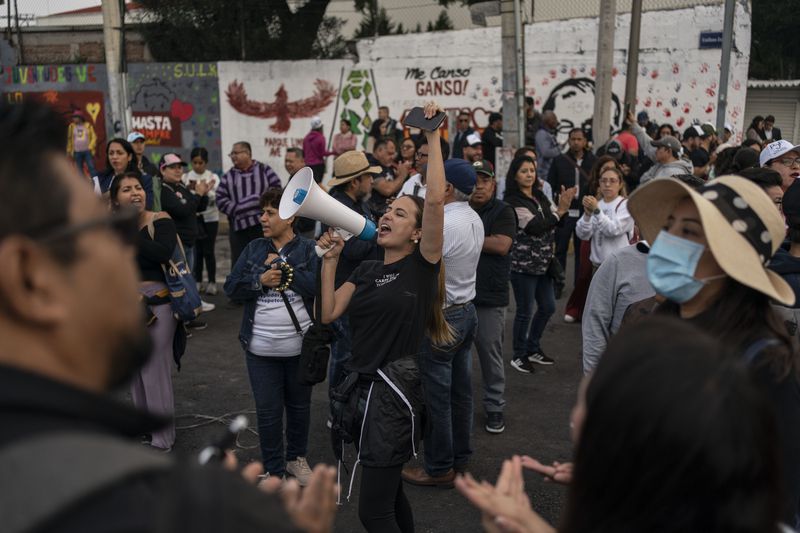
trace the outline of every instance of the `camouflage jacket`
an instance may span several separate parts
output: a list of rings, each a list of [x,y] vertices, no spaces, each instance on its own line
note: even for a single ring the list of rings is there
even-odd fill
[[[545,274],[554,255],[554,232],[559,220],[553,211],[551,204],[544,193],[535,188],[534,200],[517,191],[508,191],[504,200],[516,210],[523,209],[529,210],[534,216],[523,228],[517,227],[516,237],[511,252],[511,271],[525,274],[536,275]]]

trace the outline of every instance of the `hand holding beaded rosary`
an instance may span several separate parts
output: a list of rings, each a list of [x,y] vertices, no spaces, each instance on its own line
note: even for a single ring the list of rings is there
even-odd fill
[[[271,261],[269,269],[261,275],[260,279],[262,286],[282,292],[288,289],[293,281],[293,267],[287,262],[283,261],[279,256]]]

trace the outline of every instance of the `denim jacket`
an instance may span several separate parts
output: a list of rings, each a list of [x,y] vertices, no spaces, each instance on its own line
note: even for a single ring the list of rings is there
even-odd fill
[[[259,278],[269,267],[264,263],[270,253],[279,254],[271,239],[261,238],[250,242],[238,259],[224,285],[224,292],[231,300],[244,302],[244,311],[239,336],[243,349],[247,350],[251,340],[257,300],[264,290]],[[313,305],[315,294],[315,278],[318,259],[314,247],[315,241],[296,235],[282,250],[282,254],[294,270],[294,276],[290,288],[301,296],[309,316],[313,316]]]

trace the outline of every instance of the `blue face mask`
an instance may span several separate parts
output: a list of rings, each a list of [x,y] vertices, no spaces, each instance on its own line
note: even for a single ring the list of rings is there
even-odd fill
[[[722,275],[699,280],[693,277],[700,259],[705,249],[703,245],[672,235],[662,230],[651,247],[647,259],[647,273],[649,281],[657,293],[676,303],[682,304],[694,298],[708,281],[727,277]]]

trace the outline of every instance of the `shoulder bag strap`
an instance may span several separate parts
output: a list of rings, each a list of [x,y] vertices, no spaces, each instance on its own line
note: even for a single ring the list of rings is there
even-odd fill
[[[565,153],[565,158],[569,161],[572,166],[579,171],[582,176],[586,179],[587,183],[591,181],[591,179],[589,175],[582,167],[577,164],[577,162],[567,155]],[[585,153],[584,156],[585,158]]]
[[[287,309],[293,324],[295,328],[297,333],[302,335],[302,329],[299,323],[299,321],[284,291],[279,291],[280,294]]]
[[[4,533],[24,533],[34,530],[81,500],[131,476],[149,471],[165,470],[173,464],[169,458],[147,450],[140,445],[129,443],[108,435],[72,432],[44,434],[3,447],[0,453],[0,510]]]

